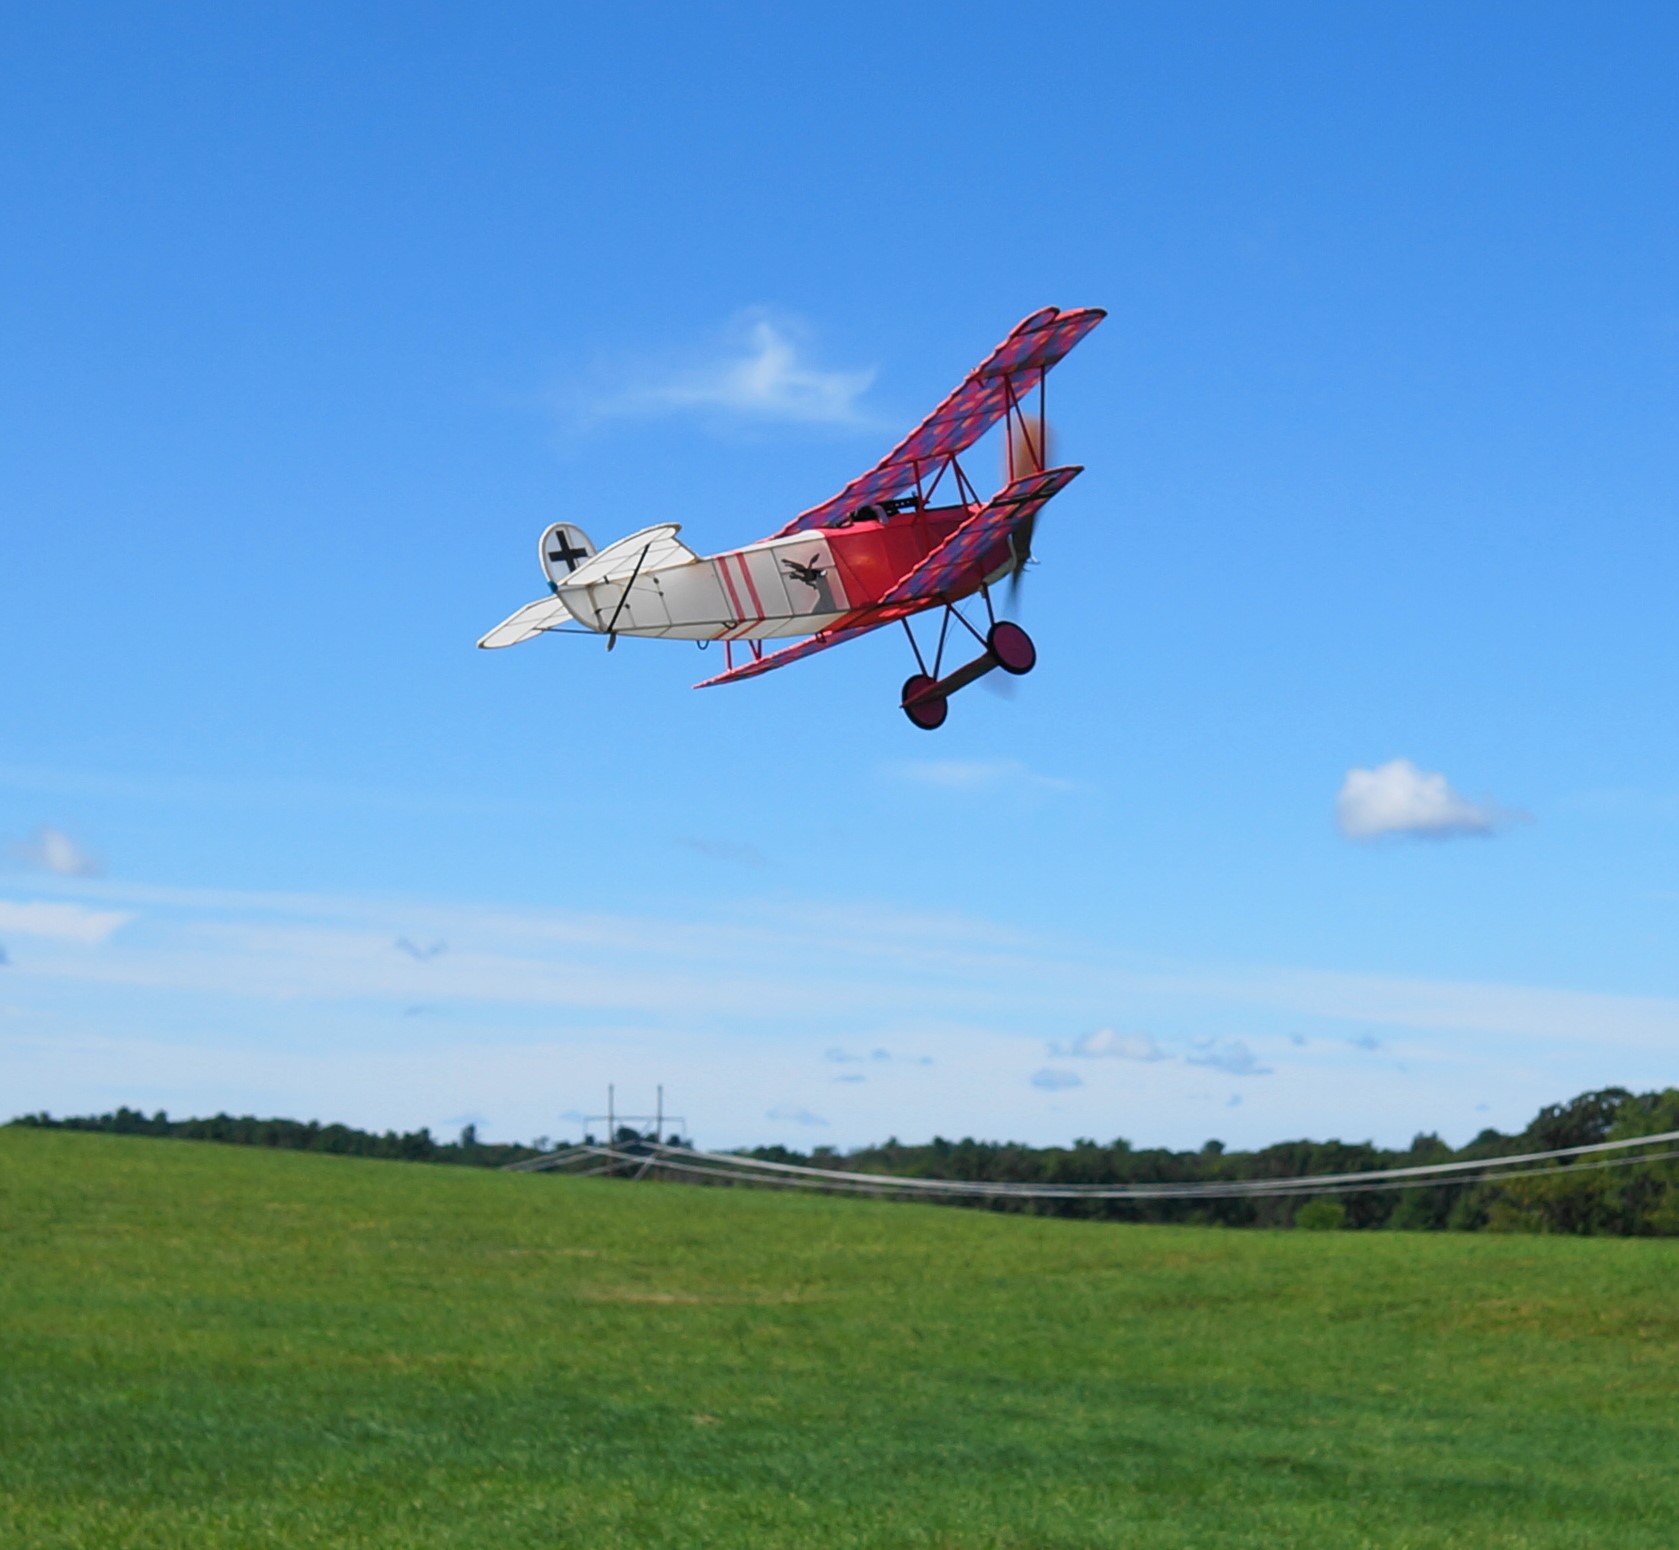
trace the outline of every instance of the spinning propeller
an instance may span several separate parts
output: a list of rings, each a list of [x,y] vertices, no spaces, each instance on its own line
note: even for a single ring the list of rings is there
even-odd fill
[[[1041,438],[1037,424],[1024,424],[1021,419],[1011,415],[1008,427],[1008,440],[1004,450],[1004,478],[1018,478],[1053,466],[1055,435],[1053,427],[1044,423]],[[1010,613],[1017,613],[1020,588],[1025,568],[1032,561],[1032,543],[1037,518],[1035,514],[1026,518],[1014,529],[1011,539],[1017,558],[1017,565],[1007,579],[1007,597]]]
[[[1005,480],[1039,472],[1053,465],[1055,437],[1053,427],[1045,423],[1040,437],[1037,423],[1026,423],[1011,414],[1008,425],[1007,441],[1002,449],[1002,475]],[[1023,575],[1032,560],[1032,547],[1037,517],[1034,513],[1019,523],[1011,533],[1011,543],[1018,562],[1006,581],[1006,610],[1009,616],[1019,618]],[[1014,699],[1017,683],[1011,675],[989,675],[984,681],[989,691],[1001,699]]]

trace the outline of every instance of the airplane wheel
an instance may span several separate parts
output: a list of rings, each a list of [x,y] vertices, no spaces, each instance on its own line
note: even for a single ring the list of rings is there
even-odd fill
[[[1027,632],[1018,625],[1008,621],[999,621],[993,624],[986,637],[987,650],[1005,672],[1018,676],[1030,672],[1037,662],[1035,646]]]
[[[934,684],[935,680],[929,676],[917,674],[910,677],[904,684],[901,697],[903,710],[914,725],[925,730],[933,730],[942,725],[948,714],[948,701],[942,697],[924,700],[910,704],[911,697],[921,693]]]

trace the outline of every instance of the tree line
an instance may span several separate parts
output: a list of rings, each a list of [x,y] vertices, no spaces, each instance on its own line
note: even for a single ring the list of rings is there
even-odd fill
[[[1061,1147],[936,1138],[925,1144],[886,1143],[843,1153],[819,1146],[807,1154],[781,1146],[755,1148],[744,1154],[758,1159],[875,1174],[1027,1184],[1197,1184],[1374,1171],[1423,1164],[1482,1161],[1679,1130],[1679,1088],[1641,1094],[1617,1086],[1544,1107],[1523,1130],[1510,1135],[1488,1127],[1465,1146],[1455,1150],[1434,1134],[1418,1134],[1406,1149],[1385,1149],[1366,1143],[1288,1141],[1251,1151],[1231,1151],[1215,1140],[1194,1151],[1136,1148],[1123,1138],[1104,1144],[1086,1138]],[[1201,1200],[1114,1200],[977,1198],[958,1202],[972,1208],[1124,1221],[1230,1226],[1533,1232],[1633,1236],[1679,1236],[1679,1158],[1601,1167],[1581,1166],[1592,1159],[1566,1160],[1544,1175],[1480,1182],[1446,1182],[1336,1194]]]
[[[1679,1088],[1641,1093],[1617,1087],[1585,1093],[1566,1103],[1548,1105],[1519,1133],[1485,1129],[1463,1148],[1452,1149],[1435,1134],[1418,1134],[1406,1149],[1383,1149],[1368,1143],[1290,1141],[1251,1151],[1231,1151],[1215,1140],[1196,1150],[1138,1149],[1122,1138],[1105,1144],[1087,1138],[1059,1147],[936,1137],[924,1144],[886,1143],[843,1152],[822,1146],[806,1153],[780,1146],[743,1149],[739,1156],[861,1173],[1026,1184],[1100,1184],[1209,1183],[1372,1171],[1428,1163],[1479,1161],[1679,1130]],[[1679,1236],[1679,1159],[1664,1158],[1597,1168],[1566,1161],[1540,1177],[1436,1183],[1335,1195],[1144,1201],[982,1198],[961,1202],[975,1208],[1127,1221],[1231,1226],[1534,1232],[1632,1236]],[[13,1125],[185,1139],[398,1160],[498,1168],[551,1150],[546,1136],[527,1144],[483,1142],[469,1123],[453,1141],[435,1139],[429,1130],[370,1132],[343,1125],[231,1116],[177,1120],[124,1108],[102,1115],[56,1119],[45,1113],[22,1116]],[[642,1147],[650,1138],[624,1126],[614,1139],[622,1146]]]
[[[481,1142],[474,1124],[465,1125],[456,1141],[437,1140],[426,1127],[412,1132],[371,1132],[340,1124],[219,1114],[210,1118],[171,1119],[164,1110],[150,1115],[122,1106],[112,1113],[57,1119],[44,1112],[22,1116],[10,1122],[16,1126],[212,1142],[393,1160],[493,1167],[540,1155],[547,1145]]]

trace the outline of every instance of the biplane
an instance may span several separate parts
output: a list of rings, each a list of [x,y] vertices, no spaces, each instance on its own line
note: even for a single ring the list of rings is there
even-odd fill
[[[482,648],[503,648],[548,632],[605,634],[610,651],[620,635],[723,643],[726,669],[696,688],[746,680],[894,623],[902,623],[918,669],[903,685],[899,705],[916,726],[931,730],[945,722],[950,694],[992,671],[1023,675],[1036,665],[1036,648],[1024,629],[995,613],[993,589],[1029,562],[1035,524],[1046,503],[1083,470],[1076,466],[1050,466],[1044,385],[1049,370],[1107,315],[1097,307],[1065,311],[1051,307],[1027,316],[916,429],[871,469],[761,542],[703,558],[679,541],[677,523],[654,525],[598,550],[573,523],[555,522],[543,532],[538,553],[551,594],[522,608],[478,641]],[[1005,426],[1005,484],[989,498],[980,498],[959,459],[1001,421]],[[937,609],[942,616],[930,661],[908,620]],[[953,623],[981,648],[977,655],[945,672]],[[985,612],[983,632],[958,606],[977,596]],[[806,637],[767,652],[766,640]]]

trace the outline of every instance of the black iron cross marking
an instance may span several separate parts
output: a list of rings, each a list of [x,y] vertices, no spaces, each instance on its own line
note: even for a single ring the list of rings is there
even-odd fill
[[[560,533],[556,537],[557,547],[548,551],[547,558],[551,561],[565,561],[569,574],[578,568],[578,562],[587,557],[588,551],[582,548],[571,547],[564,534]]]

